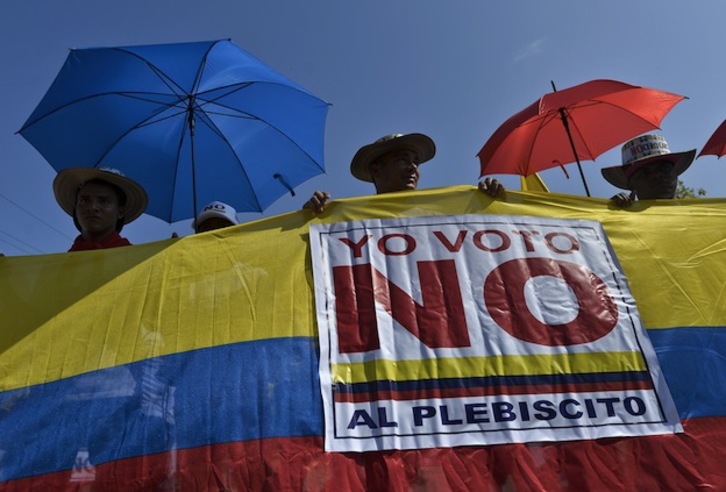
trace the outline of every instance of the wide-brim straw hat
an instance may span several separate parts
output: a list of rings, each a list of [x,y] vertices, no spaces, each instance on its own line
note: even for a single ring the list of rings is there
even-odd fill
[[[416,133],[409,134],[390,134],[380,138],[374,142],[360,148],[356,153],[351,163],[350,169],[353,176],[363,181],[373,182],[369,167],[371,163],[383,155],[392,151],[403,149],[409,149],[413,151],[417,154],[419,160],[419,164],[426,162],[433,158],[436,152],[436,148],[432,139],[424,134]]]
[[[128,224],[140,216],[144,211],[148,203],[148,197],[143,187],[136,182],[124,176],[122,172],[116,169],[108,168],[68,168],[59,172],[53,182],[53,189],[56,200],[62,209],[73,217],[79,188],[90,180],[98,180],[106,182],[119,188],[126,195],[126,203],[124,207],[123,223]]]
[[[635,138],[624,144],[621,151],[622,165],[614,166],[601,169],[601,173],[606,180],[616,187],[628,190],[628,178],[641,167],[655,162],[666,161],[673,162],[676,175],[680,175],[688,169],[695,157],[696,149],[677,153],[671,152],[665,139],[660,135],[651,134]]]

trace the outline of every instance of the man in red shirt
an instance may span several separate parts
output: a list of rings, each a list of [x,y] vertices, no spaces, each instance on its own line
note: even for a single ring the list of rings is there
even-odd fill
[[[139,217],[145,209],[148,201],[147,194],[139,184],[123,175],[120,171],[108,168],[70,168],[62,171],[57,175],[53,183],[53,188],[56,199],[63,210],[73,217],[75,226],[80,232],[69,251],[104,249],[130,245],[128,239],[119,236],[123,226]]]

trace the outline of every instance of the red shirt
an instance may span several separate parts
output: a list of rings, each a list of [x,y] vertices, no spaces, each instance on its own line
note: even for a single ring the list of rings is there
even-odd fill
[[[114,232],[102,240],[100,241],[87,241],[80,235],[76,238],[72,246],[68,251],[82,251],[89,250],[106,249],[131,245],[131,243],[125,238],[121,237],[118,232],[114,231]]]

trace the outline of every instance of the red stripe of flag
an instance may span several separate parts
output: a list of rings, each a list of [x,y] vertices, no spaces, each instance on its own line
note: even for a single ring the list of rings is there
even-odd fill
[[[334,401],[339,402],[363,402],[383,400],[396,400],[400,401],[420,399],[439,398],[471,397],[505,395],[582,393],[589,392],[621,391],[630,390],[649,390],[653,388],[650,380],[644,381],[624,381],[584,383],[529,384],[513,386],[484,386],[457,388],[423,388],[412,390],[376,390],[368,392],[354,393],[334,392]]]
[[[721,451],[726,438],[726,418],[700,418],[684,421],[685,434],[563,442],[557,442],[361,453],[326,453],[323,449],[323,437],[282,438],[229,443],[127,459],[95,466],[95,479],[85,484],[70,481],[71,471],[57,473],[0,483],[0,491],[52,490],[325,490],[345,491],[422,489],[431,490],[620,490],[726,490],[726,474]]]

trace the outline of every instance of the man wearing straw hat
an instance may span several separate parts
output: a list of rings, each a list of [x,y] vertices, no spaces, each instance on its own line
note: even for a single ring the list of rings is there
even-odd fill
[[[420,165],[432,159],[437,151],[432,139],[426,135],[418,133],[410,134],[390,134],[380,138],[370,144],[363,146],[357,151],[351,163],[350,170],[352,175],[357,179],[374,184],[377,194],[411,190],[416,190],[420,176],[419,169]],[[316,191],[311,198],[303,207],[316,213],[323,212],[330,195],[326,192]],[[503,186],[496,181],[488,178],[478,188],[491,196],[495,196],[503,191]]]
[[[145,190],[136,182],[126,177],[119,170],[108,168],[70,168],[62,171],[54,178],[53,187],[56,200],[63,210],[73,217],[74,224],[80,232],[69,251],[78,251],[113,248],[130,245],[129,241],[120,235],[123,226],[138,218],[145,210],[148,200]]]
[[[630,193],[620,193],[612,198],[613,202],[618,206],[625,207],[631,206],[634,200],[671,199],[675,198],[679,175],[686,171],[694,160],[696,149],[683,152],[673,153],[669,150],[668,145],[663,136],[654,134],[649,134],[631,140],[622,146],[622,165],[600,169],[605,179],[616,187],[630,191]]]

